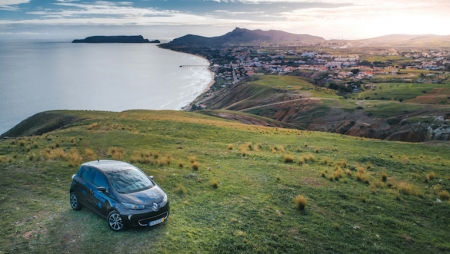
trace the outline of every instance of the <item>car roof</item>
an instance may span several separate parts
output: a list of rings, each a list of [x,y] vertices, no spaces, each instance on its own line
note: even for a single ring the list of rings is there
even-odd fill
[[[86,166],[93,167],[105,172],[110,171],[117,171],[118,169],[135,168],[137,168],[136,167],[128,163],[122,161],[108,160],[98,160],[94,161],[88,162],[82,164],[82,166]]]

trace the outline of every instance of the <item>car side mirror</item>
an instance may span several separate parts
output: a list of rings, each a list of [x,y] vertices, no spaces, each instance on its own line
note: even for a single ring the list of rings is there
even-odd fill
[[[149,177],[152,181],[154,178],[153,176],[149,176]]]
[[[100,186],[96,188],[98,189],[97,190],[101,192],[106,192],[107,194],[107,191],[105,187],[101,186]]]

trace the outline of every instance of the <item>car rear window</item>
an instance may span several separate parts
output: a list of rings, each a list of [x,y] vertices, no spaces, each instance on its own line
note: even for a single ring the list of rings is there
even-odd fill
[[[118,170],[111,171],[105,172],[112,186],[117,192],[122,193],[130,193],[139,191],[151,188],[154,186],[153,182],[143,173],[139,170],[134,168],[126,168]]]

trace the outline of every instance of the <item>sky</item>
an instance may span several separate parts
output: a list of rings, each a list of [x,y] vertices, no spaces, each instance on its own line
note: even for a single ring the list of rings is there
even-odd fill
[[[117,1],[109,0],[99,1],[77,0],[0,0],[0,39],[58,39],[65,40],[81,38],[94,35],[136,35],[140,34],[149,39],[169,40],[188,34],[195,34],[208,37],[222,35],[237,27],[250,29],[279,30],[299,34],[309,34],[323,37],[327,39],[361,39],[393,34],[423,34],[450,35],[450,0],[246,0],[155,0]]]

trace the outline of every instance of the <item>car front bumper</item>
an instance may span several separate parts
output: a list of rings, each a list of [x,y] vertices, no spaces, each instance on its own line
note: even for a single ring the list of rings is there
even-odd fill
[[[134,210],[118,211],[121,215],[122,221],[125,224],[131,226],[152,226],[163,222],[167,220],[169,216],[170,212],[170,208],[169,204],[165,204],[167,205],[163,207],[157,211],[139,210]]]

